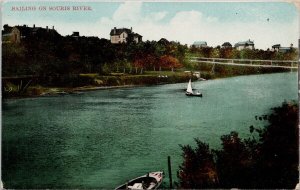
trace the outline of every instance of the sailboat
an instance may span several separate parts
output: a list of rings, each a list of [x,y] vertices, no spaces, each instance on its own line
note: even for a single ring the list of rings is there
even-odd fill
[[[201,94],[198,90],[196,93],[193,92],[191,80],[190,78],[186,91],[186,95],[189,96],[195,96],[202,97],[202,92]]]

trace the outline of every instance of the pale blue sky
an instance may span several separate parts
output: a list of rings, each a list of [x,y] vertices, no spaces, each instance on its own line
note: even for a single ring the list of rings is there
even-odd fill
[[[113,26],[120,27],[133,27],[135,31],[143,35],[145,40],[158,40],[162,37],[188,44],[201,40],[207,41],[209,45],[215,46],[221,44],[225,41],[229,41],[233,44],[240,41],[251,39],[255,41],[257,48],[266,48],[276,43],[280,43],[284,45],[297,42],[298,22],[299,24],[297,10],[293,4],[280,2],[265,3],[261,2],[251,3],[236,3],[174,2],[145,2],[141,3],[137,2],[37,2],[6,2],[3,6],[3,12],[2,23],[12,25],[21,25],[26,24],[30,26],[34,24],[44,27],[54,25],[58,32],[64,35],[70,34],[74,31],[78,31],[83,35],[88,35],[97,36],[101,38],[109,38],[109,31]],[[87,5],[92,7],[93,11],[22,11],[11,11],[12,6],[33,6],[37,7],[42,6],[80,6]]]

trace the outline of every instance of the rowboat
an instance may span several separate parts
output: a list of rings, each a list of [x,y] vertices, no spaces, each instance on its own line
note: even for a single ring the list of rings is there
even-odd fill
[[[144,190],[156,189],[161,185],[163,178],[163,172],[161,171],[157,171],[159,172],[151,172],[144,175],[131,180],[121,185],[114,190],[122,190],[120,189],[129,190]]]

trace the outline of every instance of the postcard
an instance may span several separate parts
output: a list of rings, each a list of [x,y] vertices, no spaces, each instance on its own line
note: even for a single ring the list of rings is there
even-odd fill
[[[2,46],[1,64],[2,88],[1,187],[7,189],[218,189],[222,188],[265,189],[277,188],[288,189],[298,188],[299,177],[298,108],[299,14],[296,3],[283,1],[233,1],[229,2],[187,1],[75,1],[5,1],[2,5]]]

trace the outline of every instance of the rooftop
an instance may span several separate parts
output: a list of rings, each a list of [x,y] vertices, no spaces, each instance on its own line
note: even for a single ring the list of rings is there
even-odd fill
[[[235,47],[238,46],[253,45],[254,45],[254,41],[251,41],[250,39],[246,41],[242,41],[235,44]]]
[[[132,32],[132,27],[131,29],[125,28],[119,28],[118,30],[115,26],[115,28],[111,29],[110,35],[112,36],[113,35],[119,35],[124,32],[125,32],[131,35],[136,36],[142,37],[143,36],[137,33]]]
[[[207,45],[207,42],[205,41],[196,41],[192,44],[195,45]]]

